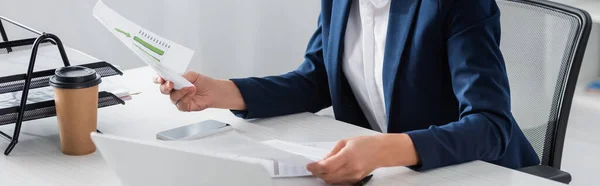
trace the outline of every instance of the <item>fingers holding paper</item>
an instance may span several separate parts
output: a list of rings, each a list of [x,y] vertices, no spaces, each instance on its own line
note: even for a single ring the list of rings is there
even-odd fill
[[[172,103],[181,111],[189,112],[190,111],[200,111],[209,108],[219,108],[241,110],[245,109],[245,103],[237,86],[231,80],[219,80],[191,71],[185,73],[182,77],[189,81],[193,86],[182,88],[178,90],[174,88],[173,82],[168,81],[161,77],[155,78],[153,82],[160,85],[159,89],[162,94],[168,95]]]
[[[190,87],[185,87],[179,90],[174,89],[174,85],[172,81],[167,81],[161,77],[154,78],[154,83],[160,84],[159,88],[161,93],[165,95],[169,95],[171,102],[176,106],[178,110],[187,112],[190,111],[199,111],[208,108],[209,102],[209,95],[205,88],[199,85],[206,84],[201,81],[207,78],[197,73],[193,72],[187,72],[182,76],[188,81],[195,85]]]
[[[325,159],[308,165],[307,168],[315,176],[323,180],[329,184],[352,184],[357,182],[368,175],[374,170],[379,167],[379,163],[377,162],[377,158],[381,149],[381,144],[379,140],[376,136],[364,136],[338,141],[333,150],[329,153]]]
[[[162,77],[156,77],[153,82],[160,85],[159,88],[160,92],[165,95],[169,95],[173,89],[174,87],[172,82],[164,80]]]
[[[379,135],[361,136],[339,141],[330,153],[323,160],[307,165],[307,169],[315,176],[323,180],[329,184],[353,184],[363,179],[376,169],[381,167],[404,166],[411,166],[419,164],[419,159],[411,138],[406,134],[377,134]]]

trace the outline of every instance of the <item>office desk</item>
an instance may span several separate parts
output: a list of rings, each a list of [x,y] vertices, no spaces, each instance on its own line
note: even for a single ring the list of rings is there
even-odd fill
[[[121,82],[131,88],[142,92],[125,105],[99,109],[99,129],[106,133],[140,139],[153,140],[157,132],[206,119],[214,119],[230,123],[235,129],[257,140],[276,139],[298,142],[325,141],[333,141],[353,136],[377,134],[376,132],[364,129],[328,118],[308,113],[279,117],[246,121],[235,117],[228,110],[211,109],[201,112],[178,112],[166,96],[160,94],[156,85],[152,84],[153,73],[149,67],[126,70]],[[99,152],[84,156],[66,156],[61,153],[55,117],[27,122],[23,125],[22,139],[10,156],[0,156],[0,185],[61,185],[120,185],[117,177],[107,166]],[[534,185],[563,185],[558,183],[480,161],[437,169],[422,173],[415,172],[403,167],[383,168],[375,171],[374,178],[368,185]],[[312,178],[295,178],[293,179],[279,179],[275,181],[280,185],[323,185],[319,180]],[[5,141],[0,141],[0,148],[9,144]],[[0,130],[10,131],[11,127],[3,126]]]

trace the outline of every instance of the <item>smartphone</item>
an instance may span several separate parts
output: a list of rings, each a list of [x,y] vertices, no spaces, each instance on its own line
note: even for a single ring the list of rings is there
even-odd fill
[[[214,120],[207,120],[196,123],[164,131],[157,133],[157,139],[162,140],[192,140],[226,131],[232,129],[232,128],[229,124]]]

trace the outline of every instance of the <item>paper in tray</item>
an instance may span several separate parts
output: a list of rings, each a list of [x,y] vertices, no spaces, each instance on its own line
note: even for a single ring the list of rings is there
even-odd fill
[[[0,77],[0,94],[14,92],[23,90],[25,84],[26,74],[18,74],[15,75]],[[94,69],[102,78],[106,77],[123,74],[120,70],[109,63],[102,61],[98,62],[79,65],[86,67]],[[49,78],[54,75],[56,69],[49,69],[35,72],[31,75],[32,79],[30,83],[29,89],[35,89],[49,86]]]
[[[45,101],[31,103],[26,105],[24,114],[23,121],[27,121],[32,120],[56,116],[56,111],[55,104],[54,100],[49,100]],[[15,123],[17,120],[19,110],[19,106],[15,106],[13,107],[0,109],[0,125]],[[124,104],[125,102],[118,97],[111,93],[107,92],[99,92],[98,107],[101,108],[119,104]]]

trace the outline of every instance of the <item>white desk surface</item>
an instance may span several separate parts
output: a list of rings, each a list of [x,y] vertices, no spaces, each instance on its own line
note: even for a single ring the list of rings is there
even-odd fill
[[[376,134],[376,132],[364,129],[325,117],[307,113],[257,120],[243,120],[235,117],[227,110],[210,109],[202,112],[192,112],[186,113],[177,111],[166,96],[160,94],[157,86],[152,83],[151,79],[155,73],[148,67],[126,70],[121,82],[134,90],[143,92],[124,105],[99,109],[99,129],[105,133],[154,141],[156,132],[207,119],[214,119],[230,123],[235,129],[257,140],[278,139],[296,142],[333,141],[354,136]],[[99,152],[84,156],[66,156],[61,153],[55,118],[47,118],[24,123],[19,143],[9,156],[0,155],[0,185],[14,186],[43,185],[61,186],[72,185],[96,185],[108,186],[121,185],[117,177],[105,163]],[[421,173],[412,171],[404,167],[383,168],[375,171],[373,179],[367,185],[533,185],[562,185],[562,184],[480,161],[451,166]],[[275,182],[279,185],[323,185],[320,181],[314,178],[294,178],[292,179],[279,179]],[[0,127],[1,131],[12,132],[13,125]],[[8,145],[8,141],[1,140],[0,145],[2,151]],[[302,118],[301,122],[291,120]]]

